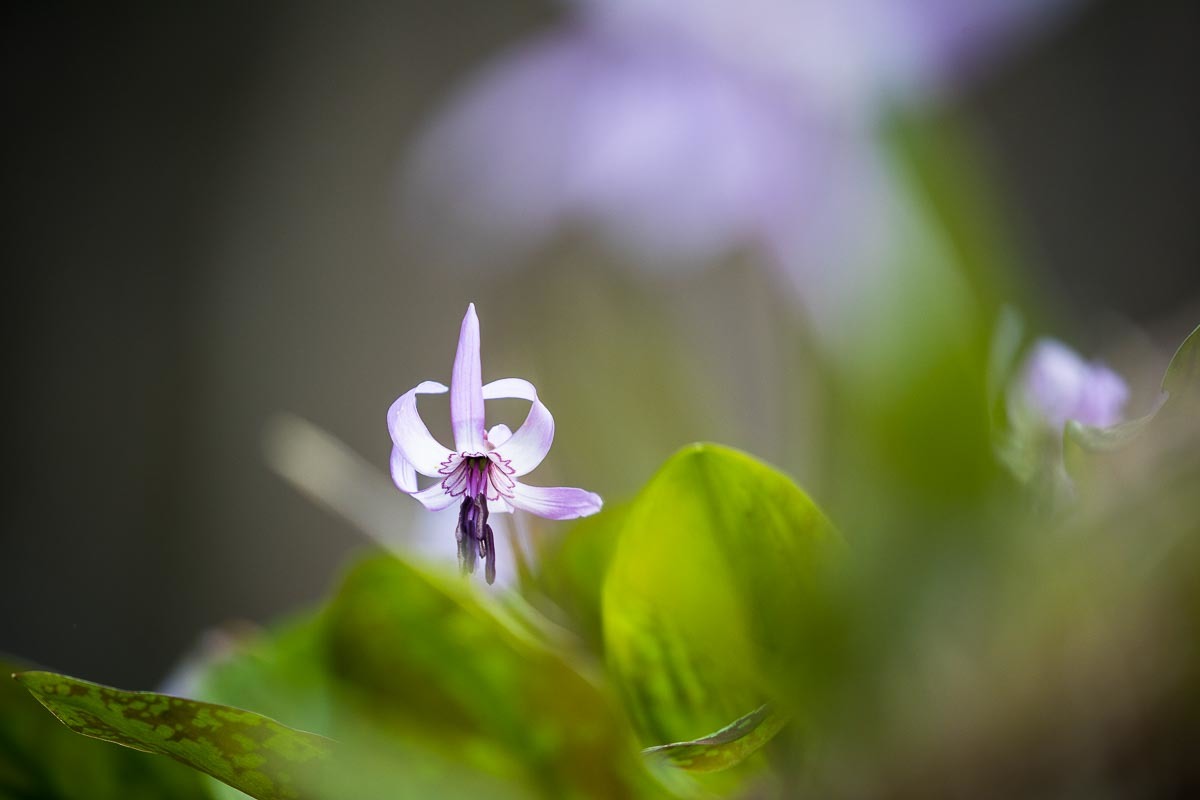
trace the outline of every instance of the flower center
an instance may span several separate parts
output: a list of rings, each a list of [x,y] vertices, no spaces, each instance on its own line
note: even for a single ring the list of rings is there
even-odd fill
[[[493,501],[512,498],[515,482],[512,477],[515,471],[510,462],[493,453],[452,453],[437,471],[444,477],[440,486],[452,497],[465,496],[469,499],[480,496]]]

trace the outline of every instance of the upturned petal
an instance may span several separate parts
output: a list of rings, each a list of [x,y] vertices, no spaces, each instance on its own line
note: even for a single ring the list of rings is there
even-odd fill
[[[473,303],[469,307],[463,320],[452,374],[450,396],[452,426],[456,449],[461,453],[481,453],[485,451],[484,439],[485,421],[481,374],[480,337],[479,324]]]
[[[535,387],[530,382],[515,378],[507,378],[492,382],[483,388],[484,400],[507,398],[527,400],[533,403],[524,423],[506,440],[496,446],[495,451],[503,458],[509,461],[515,476],[524,475],[536,468],[546,456],[552,444],[554,435],[554,419],[545,405],[538,399]]]
[[[517,508],[547,519],[569,519],[587,516],[598,512],[602,506],[602,500],[597,494],[577,488],[565,487],[537,487],[516,483],[510,503]]]
[[[430,476],[436,476],[441,464],[450,456],[450,451],[435,440],[419,416],[416,405],[416,395],[421,394],[435,394],[447,392],[447,387],[437,382],[425,381],[399,397],[389,409],[387,417],[389,433],[400,457],[418,472]],[[400,489],[409,490],[397,482]],[[407,477],[402,468],[402,477]]]

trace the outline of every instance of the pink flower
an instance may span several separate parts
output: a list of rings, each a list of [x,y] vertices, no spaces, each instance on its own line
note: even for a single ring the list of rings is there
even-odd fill
[[[487,521],[489,513],[510,512],[517,508],[548,519],[566,519],[587,516],[600,510],[603,500],[594,493],[571,487],[533,487],[517,479],[535,469],[547,455],[553,440],[555,421],[530,382],[515,378],[504,378],[484,385],[481,378],[480,333],[475,307],[471,303],[463,320],[449,388],[455,450],[447,449],[431,435],[417,412],[416,395],[445,393],[447,386],[427,380],[399,397],[388,410],[388,428],[393,442],[391,473],[395,485],[435,512],[461,502],[457,531],[460,564],[465,572],[473,572],[477,556],[485,560],[487,582],[492,583],[495,577],[495,550],[493,530]],[[485,428],[485,401],[512,397],[532,402],[527,418],[514,434],[504,425]],[[425,490],[418,487],[417,473],[436,479]]]

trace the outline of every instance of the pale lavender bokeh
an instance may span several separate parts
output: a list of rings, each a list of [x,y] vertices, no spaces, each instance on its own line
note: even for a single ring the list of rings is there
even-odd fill
[[[446,244],[478,245],[478,252],[464,252],[463,260],[520,258],[562,230],[588,226],[623,251],[652,266],[711,261],[736,248],[760,243],[779,219],[799,216],[818,200],[812,190],[831,181],[837,138],[831,130],[810,120],[802,105],[736,72],[726,70],[694,48],[647,37],[610,38],[586,29],[571,28],[541,37],[500,60],[477,82],[469,87],[426,132],[416,149],[414,207],[421,215],[420,227]]]
[[[834,108],[858,106],[869,113],[890,94],[937,92],[966,82],[1021,40],[1043,29],[1078,0],[744,0],[735,3],[728,0],[573,0],[572,4],[592,25],[619,33],[653,31],[656,37],[690,40],[732,66],[787,85]]]
[[[1086,425],[1105,427],[1117,424],[1123,419],[1124,408],[1129,396],[1128,386],[1120,376],[1101,363],[1086,361],[1064,344],[1052,339],[1042,339],[1035,344],[1026,361],[1019,383],[1019,401],[1021,409],[1034,415],[1040,422],[1054,430],[1061,430],[1068,420],[1076,420]]]
[[[887,108],[941,94],[1075,0],[745,0],[576,0],[560,26],[503,54],[453,98],[417,139],[406,176],[408,217],[415,230],[458,263],[476,266],[519,262],[559,236],[580,230],[597,237],[640,268],[699,267],[744,250],[767,262],[810,312],[832,318],[855,304],[854,293],[890,266],[914,229],[928,241],[932,224],[878,142],[877,128]]]

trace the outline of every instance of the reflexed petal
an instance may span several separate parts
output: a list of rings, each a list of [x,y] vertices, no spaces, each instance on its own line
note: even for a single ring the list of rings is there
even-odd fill
[[[393,446],[390,459],[390,471],[393,482],[400,490],[410,493],[416,492],[419,488],[417,483],[416,472],[412,465],[405,459],[399,448]]]
[[[389,433],[402,458],[423,475],[436,476],[440,465],[450,456],[450,451],[433,438],[417,412],[416,399],[417,394],[433,394],[446,392],[448,388],[438,382],[426,381],[398,398],[389,409],[387,417]]]
[[[482,389],[479,323],[473,303],[469,307],[463,320],[451,380],[451,418],[456,450],[460,452],[481,453],[485,451],[484,440],[485,421]]]
[[[505,398],[528,400],[532,405],[524,423],[508,440],[497,446],[495,452],[510,462],[516,476],[524,475],[536,468],[547,455],[554,437],[554,420],[547,408],[538,398],[535,387],[529,382],[521,379],[508,378],[492,382],[483,388],[483,396],[485,400]]]
[[[439,482],[425,489],[411,494],[413,498],[417,500],[427,509],[431,511],[441,511],[450,507],[456,503],[459,499],[446,493]]]
[[[513,498],[510,502],[515,507],[544,518],[553,519],[569,519],[587,516],[598,512],[602,506],[602,499],[596,494],[579,488],[561,487],[534,487],[517,483],[514,488]]]

